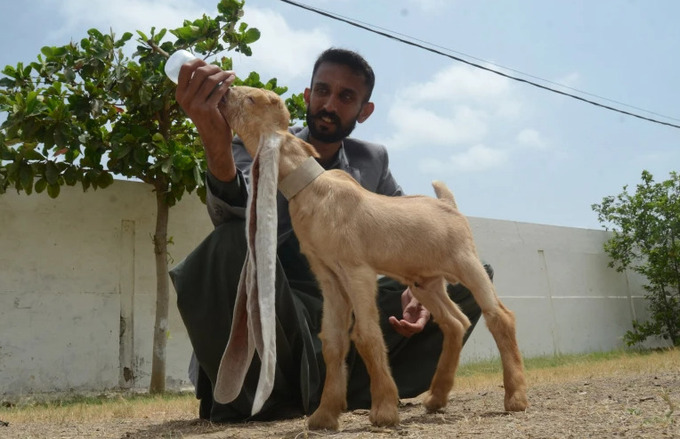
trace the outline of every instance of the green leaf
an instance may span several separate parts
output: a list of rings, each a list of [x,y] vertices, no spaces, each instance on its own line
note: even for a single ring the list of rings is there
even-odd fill
[[[261,35],[259,30],[256,28],[251,28],[247,30],[243,36],[242,42],[246,44],[251,44],[259,40]]]
[[[124,157],[128,155],[132,149],[132,146],[128,144],[118,144],[114,145],[110,154],[111,158],[119,159]]]
[[[83,174],[85,175],[82,175],[81,182],[83,189],[83,191],[87,191],[90,187],[91,185],[89,177],[88,178],[87,174]]]
[[[138,125],[134,125],[131,129],[131,133],[135,138],[140,139],[148,137],[149,133],[148,129],[142,126]]]
[[[171,170],[172,168],[173,160],[171,156],[163,161],[161,166],[161,170],[164,174],[168,174]]]
[[[32,167],[26,163],[21,163],[19,170],[19,181],[22,188],[28,193],[32,190],[34,175]]]
[[[66,81],[70,83],[74,82],[76,78],[76,75],[72,68],[68,68],[68,67],[64,69],[64,76]]]
[[[16,78],[17,73],[16,69],[12,66],[10,65],[6,65],[2,71],[2,73],[9,77]]]
[[[132,33],[128,32],[125,32],[119,40],[115,43],[114,47],[117,48],[123,47],[126,43],[128,41],[132,38]]]
[[[147,42],[149,38],[146,35],[146,34],[141,31],[138,30],[136,31],[142,41]]]
[[[41,178],[37,180],[35,184],[35,190],[37,193],[41,193],[45,190],[47,186],[47,181],[43,178]]]
[[[70,166],[65,169],[65,170],[63,174],[63,177],[67,185],[72,186],[76,184],[78,177],[78,173],[75,167],[74,166]]]
[[[133,157],[135,162],[141,165],[145,165],[148,164],[148,158],[149,154],[143,146],[138,146],[133,149]]]
[[[47,188],[47,192],[50,197],[54,199],[57,198],[60,192],[60,185],[56,184],[52,185],[48,184]]]
[[[156,144],[163,144],[165,143],[165,139],[163,135],[162,134],[157,132],[158,133],[154,133],[152,137],[152,141]]]
[[[41,161],[46,159],[46,157],[39,152],[32,148],[30,147],[33,146],[33,147],[37,145],[27,145],[25,144],[21,151],[21,156],[23,156],[26,160],[33,161]]]
[[[48,161],[45,165],[45,178],[50,185],[57,184],[59,173],[57,167],[54,162]]]
[[[112,184],[114,180],[112,175],[110,173],[106,172],[101,172],[97,177],[97,185],[102,188],[106,188]]]

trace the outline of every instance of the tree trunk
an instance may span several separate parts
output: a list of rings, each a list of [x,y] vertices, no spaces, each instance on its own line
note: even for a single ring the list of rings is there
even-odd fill
[[[166,350],[168,335],[169,297],[169,282],[167,256],[167,232],[169,208],[163,197],[167,188],[162,188],[161,185],[156,185],[157,215],[155,234],[153,240],[154,244],[157,286],[156,297],[156,310],[153,343],[153,348],[151,378],[149,391],[152,395],[165,392],[166,376]]]

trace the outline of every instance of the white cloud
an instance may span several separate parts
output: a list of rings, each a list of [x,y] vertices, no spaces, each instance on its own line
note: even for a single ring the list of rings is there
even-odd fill
[[[437,11],[443,9],[448,4],[447,0],[410,0],[408,3],[412,4],[422,9],[423,11],[428,12]]]
[[[420,171],[426,174],[440,175],[455,172],[477,172],[500,167],[508,160],[509,153],[504,150],[490,148],[482,144],[478,144],[463,152],[450,155],[447,160],[440,160],[429,158],[420,161],[418,167]]]
[[[525,125],[529,114],[530,106],[509,80],[468,66],[454,65],[437,72],[420,83],[414,83],[396,92],[388,114],[388,122],[394,130],[388,139],[376,139],[391,149],[410,150],[408,154],[418,155],[418,171],[427,174],[440,174],[451,171],[464,172],[479,172],[505,166],[511,162],[513,152],[519,149],[546,150],[550,145],[537,129]]]
[[[138,30],[148,32],[154,25],[156,29],[179,27],[184,19],[192,20],[200,17],[204,13],[217,13],[208,11],[191,0],[186,1],[178,0],[117,0],[115,4],[108,0],[64,0],[58,3],[60,10],[61,17],[56,19],[63,24],[56,34],[76,37],[75,32],[81,29],[97,28],[103,31],[112,28],[117,35]]]
[[[58,17],[56,21],[63,24],[53,35],[52,39],[79,39],[86,36],[85,30],[91,28],[107,31],[112,28],[117,35],[138,30],[148,33],[152,27],[172,29],[181,26],[184,19],[193,20],[199,18],[204,14],[214,17],[217,13],[215,0],[211,10],[207,10],[196,1],[188,0],[118,0],[113,8],[111,0],[65,0],[58,3]],[[251,45],[254,55],[250,57],[234,52],[228,54],[233,58],[235,70],[245,77],[250,71],[258,71],[264,80],[275,76],[283,86],[295,79],[308,80],[314,60],[322,50],[330,46],[330,37],[320,28],[293,29],[282,16],[268,9],[250,7],[246,4],[242,21],[261,31],[261,39]]]
[[[577,72],[573,72],[559,78],[555,81],[556,83],[568,87],[577,87],[581,81],[580,74]]]
[[[478,102],[484,102],[491,98],[498,98],[508,93],[510,87],[509,80],[471,67],[454,64],[436,73],[430,81],[414,84],[404,89],[398,95],[402,97],[407,97],[417,102],[440,101],[446,101],[461,102],[465,101]]]
[[[465,106],[457,106],[444,111],[435,112],[434,107],[417,106],[413,102],[401,101],[391,107],[388,114],[389,121],[399,128],[393,137],[384,143],[395,149],[405,149],[416,145],[449,146],[481,140],[486,135],[487,125],[484,113]]]
[[[331,45],[331,37],[320,28],[293,29],[281,15],[266,9],[249,8],[246,3],[244,19],[250,26],[260,29],[262,38],[252,45],[253,57],[247,57],[236,54],[234,58],[234,68],[238,71],[242,67],[248,71],[257,71],[267,77],[275,75],[281,84],[287,84],[296,79],[309,80],[314,62],[319,53]],[[298,92],[303,90],[294,90]]]
[[[540,133],[536,130],[529,128],[525,128],[520,131],[515,139],[520,147],[526,147],[534,149],[544,149],[548,147],[547,143],[542,137]]]
[[[492,142],[498,125],[517,119],[522,113],[522,103],[512,95],[509,81],[467,66],[453,65],[433,74],[431,79],[412,84],[395,92],[393,103],[388,112],[388,123],[394,127],[394,132],[388,140],[377,140],[395,149],[405,149],[420,145],[437,146],[460,150],[479,144]]]

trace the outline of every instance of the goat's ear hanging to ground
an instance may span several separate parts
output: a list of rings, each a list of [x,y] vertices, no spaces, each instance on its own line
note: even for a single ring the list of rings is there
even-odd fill
[[[259,143],[252,165],[248,200],[246,210],[246,232],[249,253],[239,283],[230,337],[219,367],[214,392],[215,401],[224,404],[233,401],[239,394],[251,363],[254,351],[256,350],[261,361],[260,374],[252,408],[253,416],[258,413],[273,390],[276,364],[276,330],[275,295],[277,232],[277,195],[279,150],[282,137],[274,133],[260,135]]]

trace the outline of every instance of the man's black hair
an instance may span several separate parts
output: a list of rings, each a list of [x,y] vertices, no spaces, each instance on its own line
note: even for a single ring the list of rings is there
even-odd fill
[[[362,56],[355,52],[350,50],[338,48],[329,48],[322,53],[317,59],[314,65],[312,76],[312,84],[319,66],[323,63],[327,62],[347,66],[355,73],[364,77],[366,88],[367,86],[367,95],[365,98],[365,103],[369,100],[373,90],[375,82],[375,75],[373,70],[367,61]]]

